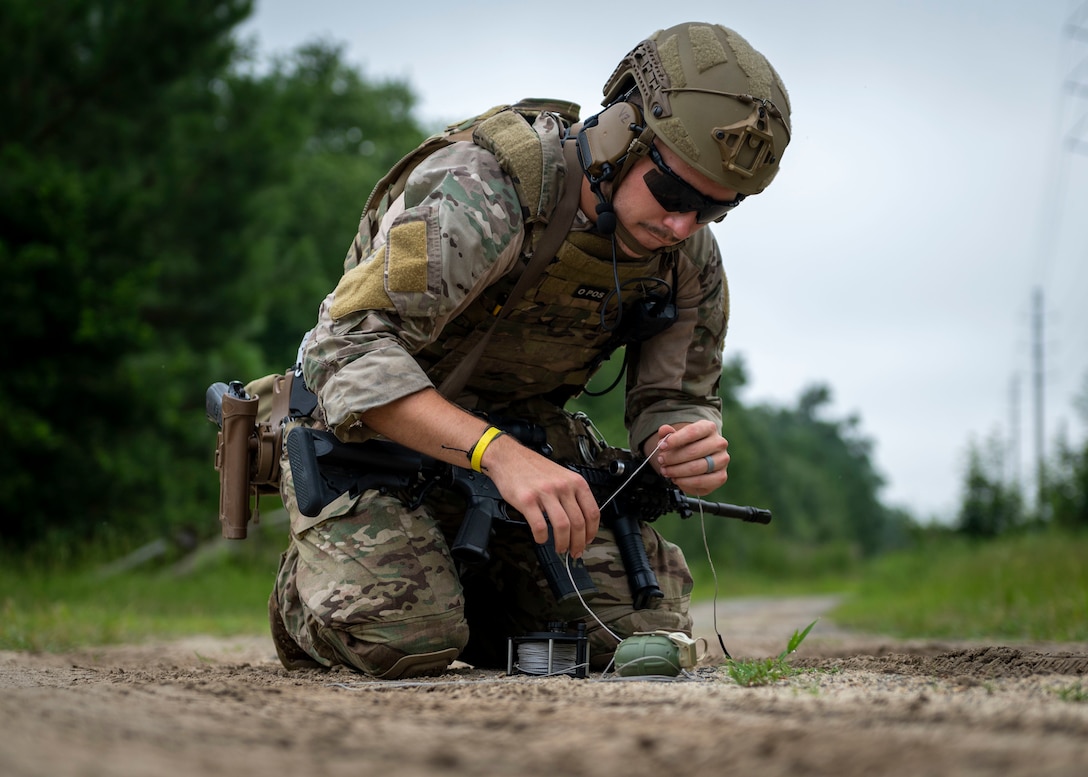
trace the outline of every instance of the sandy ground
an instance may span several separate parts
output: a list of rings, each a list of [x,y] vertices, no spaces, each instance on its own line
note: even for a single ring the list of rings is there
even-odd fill
[[[374,683],[347,672],[286,672],[278,666],[269,640],[194,638],[166,644],[123,646],[64,655],[0,654],[0,776],[201,775],[529,775],[803,775],[1088,775],[1088,701],[1088,656],[1088,644],[1035,645],[904,642],[845,632],[823,617],[795,656],[793,664],[813,670],[769,687],[741,688],[720,671],[702,668],[683,681],[548,678],[480,671],[458,664],[443,676],[410,683]],[[733,657],[765,658],[780,652],[791,634],[833,606],[833,596],[792,599],[742,599],[701,606],[697,613],[697,632],[717,648],[713,615]]]

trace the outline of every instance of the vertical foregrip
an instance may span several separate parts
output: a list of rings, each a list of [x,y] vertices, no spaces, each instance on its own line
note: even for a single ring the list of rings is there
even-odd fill
[[[635,609],[655,609],[663,597],[656,575],[649,563],[641,533],[640,520],[654,520],[664,511],[662,501],[666,491],[663,486],[667,483],[650,468],[644,468],[642,475],[632,483],[624,462],[617,461],[609,470],[589,467],[571,467],[585,478],[599,504],[608,504],[602,511],[602,523],[612,531],[624,565]]]
[[[607,527],[613,532],[627,575],[635,609],[655,609],[663,597],[657,578],[648,560],[638,520],[628,515],[622,514],[613,504],[606,508],[603,518]]]

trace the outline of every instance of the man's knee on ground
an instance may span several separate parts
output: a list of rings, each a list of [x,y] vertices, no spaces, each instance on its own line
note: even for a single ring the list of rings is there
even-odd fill
[[[333,648],[343,664],[366,675],[382,679],[395,679],[439,673],[447,668],[468,643],[468,628],[462,613],[451,611],[447,617],[431,617],[391,623],[376,623],[349,626],[329,625],[321,628],[320,639]]]

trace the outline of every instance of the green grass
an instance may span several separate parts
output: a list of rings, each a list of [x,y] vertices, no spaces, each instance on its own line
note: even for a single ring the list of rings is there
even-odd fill
[[[1088,703],[1088,689],[1079,683],[1057,689],[1056,693],[1061,700],[1073,703]]]
[[[971,638],[998,638],[1024,640],[1088,641],[1088,534],[1041,533],[1007,537],[983,543],[972,543],[950,536],[910,552],[887,555],[869,565],[845,601],[830,617],[843,626],[904,637]]]
[[[788,541],[759,540],[742,547],[737,545],[713,550],[709,560],[704,546],[682,548],[695,580],[693,600],[710,600],[717,588],[718,597],[763,596],[790,596],[812,594],[840,593],[854,586],[857,574],[863,568],[857,550],[842,542],[815,545]]]
[[[834,592],[845,594],[845,603],[828,616],[838,624],[861,630],[910,638],[1000,639],[1088,641],[1088,534],[1068,535],[1043,533],[972,544],[951,536],[912,551],[849,565],[846,572],[794,570],[751,572],[718,563],[719,598],[746,595],[768,596]],[[135,571],[108,577],[99,575],[104,560],[115,560],[117,552],[77,564],[67,556],[62,561],[0,556],[0,650],[61,651],[77,647],[200,634],[227,635],[267,633],[266,608],[285,529],[261,526],[248,541],[229,543],[230,551],[212,554],[185,575],[161,559]],[[697,598],[710,599],[714,580],[707,569],[696,570]]]
[[[794,667],[788,663],[788,657],[795,652],[817,622],[813,621],[802,631],[795,631],[789,641],[786,648],[778,656],[761,659],[727,659],[725,666],[726,672],[739,686],[750,687],[768,685],[794,676],[804,671]]]
[[[102,565],[85,562],[77,568],[69,566],[62,568],[23,559],[6,559],[0,566],[0,649],[55,652],[82,646],[104,645],[199,634],[220,635],[257,634],[267,632],[267,599],[276,573],[277,555],[268,543],[245,541],[214,554],[192,570],[181,574],[171,563],[110,576],[101,575]]]
[[[844,593],[854,589],[858,584],[858,572],[838,573],[831,571],[823,571],[811,577],[800,576],[792,573],[780,575],[766,570],[724,569],[716,565],[718,599],[755,596],[760,597],[778,597]],[[692,596],[693,601],[709,601],[715,594],[714,576],[707,565],[696,563],[691,565],[695,584]]]
[[[0,580],[7,592],[0,602],[0,649],[55,652],[85,645],[100,645],[197,634],[230,635],[267,631],[266,603],[275,569],[262,571],[220,565],[180,580],[169,575],[134,573],[102,582],[87,574],[49,578],[21,578],[14,590],[2,574]]]

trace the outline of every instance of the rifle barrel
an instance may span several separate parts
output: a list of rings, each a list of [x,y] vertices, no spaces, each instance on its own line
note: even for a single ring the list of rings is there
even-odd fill
[[[719,516],[733,518],[752,523],[769,524],[773,518],[770,510],[749,506],[744,506],[704,500],[692,497],[685,497],[685,503],[694,512],[701,512]]]

